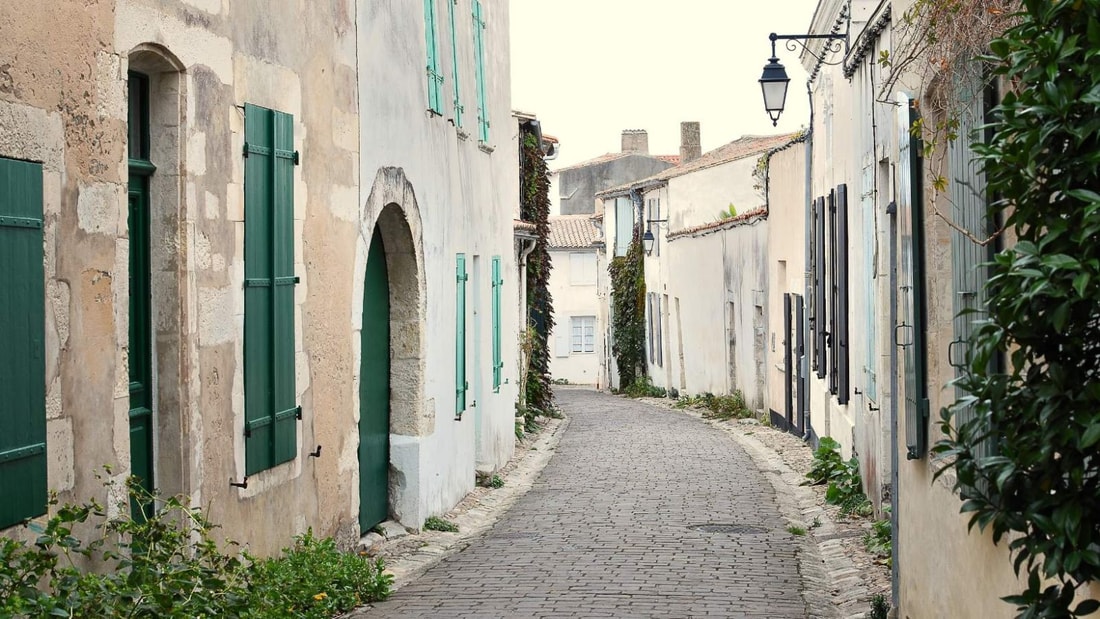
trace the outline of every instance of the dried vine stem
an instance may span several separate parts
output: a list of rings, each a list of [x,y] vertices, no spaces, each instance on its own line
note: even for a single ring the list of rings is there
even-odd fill
[[[915,79],[923,119],[934,122],[921,122],[914,128],[925,144],[925,157],[932,160],[934,169],[942,169],[947,144],[958,138],[960,119],[982,113],[980,97],[965,100],[959,96],[959,86],[967,84],[978,85],[977,92],[981,92],[995,78],[980,59],[989,55],[988,43],[1019,21],[1020,0],[916,0],[896,22],[894,50],[880,53],[879,63],[890,70],[877,96],[884,101],[902,79]],[[945,193],[947,178],[936,176],[930,201],[934,214],[949,226],[977,244],[987,246],[1004,231],[1003,227],[984,239],[959,225],[938,208],[939,195]]]

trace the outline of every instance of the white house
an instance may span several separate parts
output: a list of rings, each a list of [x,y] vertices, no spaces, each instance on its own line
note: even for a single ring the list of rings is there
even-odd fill
[[[602,246],[596,218],[592,215],[565,215],[551,217],[549,245],[552,264],[549,286],[553,301],[556,325],[547,339],[552,343],[550,370],[553,380],[564,380],[570,383],[601,386],[599,372],[603,344],[598,327],[600,304],[598,283],[608,276],[598,268],[598,254]]]

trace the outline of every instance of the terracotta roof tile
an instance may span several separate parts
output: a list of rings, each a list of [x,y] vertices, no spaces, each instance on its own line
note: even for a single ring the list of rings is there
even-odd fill
[[[658,184],[673,178],[747,157],[762,154],[772,149],[785,145],[798,137],[798,132],[767,136],[745,136],[705,153],[700,157],[685,164],[678,165],[646,178],[607,189],[596,194],[597,197],[604,197],[625,192],[632,188]]]
[[[670,241],[680,237],[697,235],[701,233],[706,233],[715,230],[735,227],[742,224],[755,222],[756,220],[766,218],[768,213],[764,206],[760,206],[733,217],[694,226],[674,231],[668,233],[667,237]]]
[[[555,172],[559,172],[592,166],[616,160],[627,156],[634,155],[656,159],[674,164],[678,164],[680,159],[679,155],[651,155],[635,152],[615,152],[613,153],[606,153],[597,157],[557,169]]]
[[[595,223],[595,218],[591,215],[574,215],[552,216],[549,219],[550,232],[549,237],[549,247],[554,248],[590,248],[600,240],[600,232]]]

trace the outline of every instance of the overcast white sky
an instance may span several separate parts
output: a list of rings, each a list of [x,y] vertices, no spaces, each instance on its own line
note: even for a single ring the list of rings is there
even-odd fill
[[[537,115],[545,132],[561,139],[562,154],[550,167],[559,168],[619,149],[622,129],[646,129],[652,154],[678,154],[680,121],[700,121],[703,152],[748,134],[759,135],[798,130],[809,122],[805,89],[806,78],[797,52],[788,52],[780,40],[777,51],[791,78],[786,110],[775,128],[765,113],[758,80],[770,54],[769,33],[798,34],[807,32],[818,0],[510,0],[511,38],[512,108]]]

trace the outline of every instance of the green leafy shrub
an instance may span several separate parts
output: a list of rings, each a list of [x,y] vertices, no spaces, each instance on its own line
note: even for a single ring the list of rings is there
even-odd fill
[[[448,520],[436,516],[432,516],[425,520],[423,527],[424,530],[447,532],[458,532],[459,528],[458,525]]]
[[[338,551],[332,539],[316,540],[309,532],[281,557],[259,561],[237,550],[235,542],[225,541],[228,552],[211,537],[215,526],[181,497],[157,498],[132,481],[127,484],[129,498],[118,505],[119,516],[107,517],[107,511],[94,500],[80,505],[61,505],[52,497],[53,514],[44,525],[28,524],[38,537],[31,543],[0,537],[0,617],[45,617],[49,616],[182,618],[205,617],[328,617],[363,603],[384,599],[389,594],[392,577],[383,573],[383,563]],[[135,519],[130,516],[130,503],[152,506],[143,517]],[[90,541],[81,540],[73,530],[90,528],[95,533]],[[79,565],[97,565],[106,569],[85,572]]]
[[[954,469],[955,485],[971,527],[989,531],[995,544],[1007,543],[1017,575],[1026,575],[1024,591],[1003,599],[1015,605],[1020,617],[1080,617],[1098,610],[1100,600],[1075,601],[1081,588],[1100,579],[1100,334],[1100,61],[1100,0],[1021,0],[1016,25],[990,44],[990,65],[999,80],[1011,85],[994,111],[991,140],[972,146],[986,174],[988,195],[997,196],[989,211],[1012,231],[1018,243],[996,254],[986,286],[990,299],[969,343],[967,363],[957,384],[966,395],[941,413],[941,428],[946,436],[934,448],[947,470]]]
[[[839,443],[830,437],[822,437],[814,454],[814,462],[806,476],[810,485],[828,484],[826,491],[826,502],[839,506],[841,515],[851,515],[868,516],[873,513],[873,507],[863,491],[858,459],[854,456],[847,461],[842,460]]]
[[[752,410],[746,405],[743,394],[739,390],[735,390],[732,394],[722,395],[704,394],[702,405],[704,409],[703,417],[709,419],[725,420],[755,417]]]
[[[868,619],[888,619],[890,609],[890,605],[886,600],[885,596],[877,593],[872,599],[870,612],[868,614]]]
[[[385,572],[381,558],[372,560],[364,556],[339,550],[331,538],[316,539],[311,530],[295,538],[293,547],[283,549],[282,556],[253,562],[250,569],[252,585],[249,607],[253,617],[326,619],[366,603],[383,599],[389,595],[393,577]]]
[[[663,388],[654,386],[649,377],[645,375],[641,375],[636,378],[632,384],[621,391],[629,397],[635,398],[646,397],[667,397],[667,391]]]
[[[891,521],[888,519],[881,519],[874,522],[870,531],[864,535],[863,541],[866,549],[873,555],[883,560],[886,565],[892,566],[892,534]]]

